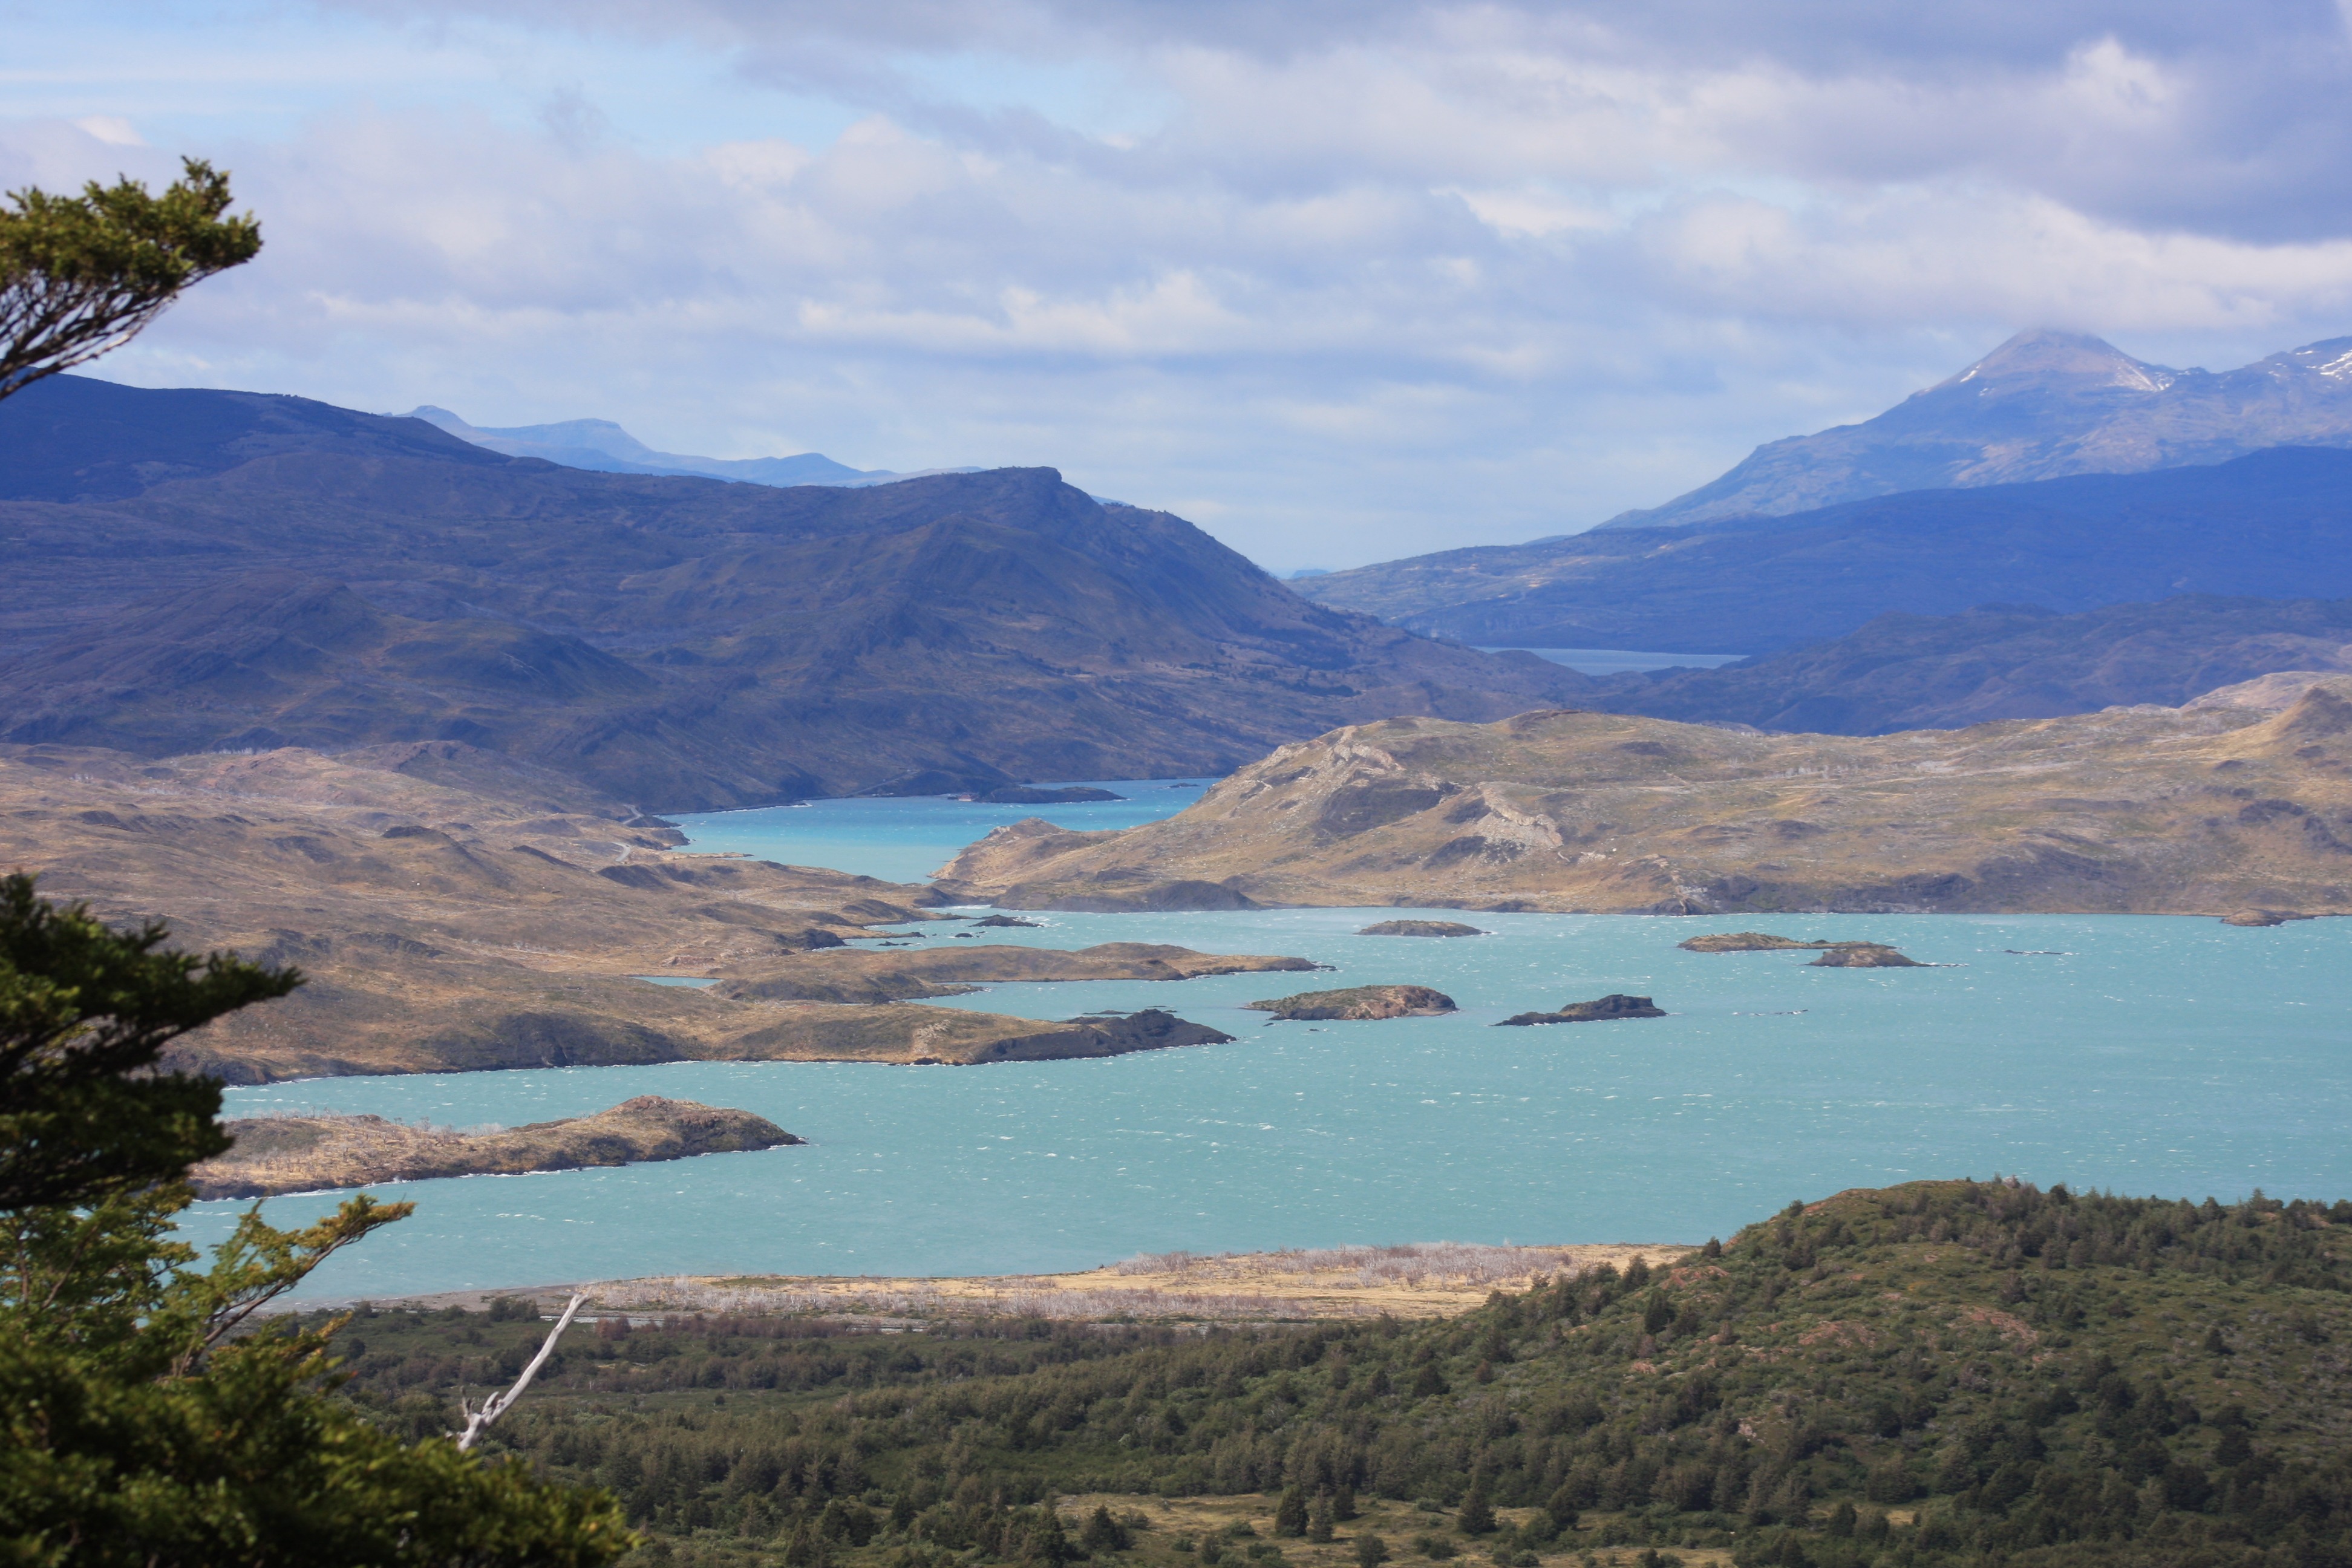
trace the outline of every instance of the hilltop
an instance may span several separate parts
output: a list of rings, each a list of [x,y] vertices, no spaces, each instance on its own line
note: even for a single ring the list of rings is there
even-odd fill
[[[610,800],[681,811],[870,790],[928,794],[1055,778],[1169,776],[1225,771],[1275,745],[1346,721],[1406,712],[1489,719],[1587,690],[1583,678],[1528,656],[1490,657],[1308,603],[1179,517],[1093,500],[1047,468],[942,475],[861,489],[764,486],[688,477],[593,472],[487,451],[418,420],[366,416],[300,399],[215,391],[149,391],[58,375],[0,405],[0,517],[13,570],[0,578],[2,740],[168,754],[296,746],[322,751],[449,739],[584,782]]]
[[[1013,908],[1165,908],[1181,888],[1194,908],[1240,903],[1669,913],[1749,910],[2229,912],[2250,907],[2352,913],[2352,677],[2333,676],[2245,697],[2293,703],[2282,712],[2221,701],[1865,738],[1780,734],[1590,712],[1532,712],[1486,726],[1404,719],[1347,728],[1283,749],[1221,782],[1181,815],[1118,833],[1072,833],[1034,819],[994,830],[942,870],[941,891]]]

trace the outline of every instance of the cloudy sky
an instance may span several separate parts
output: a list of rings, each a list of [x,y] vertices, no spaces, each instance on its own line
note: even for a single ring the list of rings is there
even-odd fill
[[[861,467],[1045,464],[1097,493],[1180,510],[1276,571],[1570,531],[1705,482],[1759,441],[1871,415],[2030,324],[2093,330],[2147,359],[2221,368],[2352,327],[2352,40],[2335,4],[2208,0],[1641,0],[1590,5],[1424,5],[1403,0],[392,0],[0,4],[0,183],[56,187],[119,173],[167,178],[184,152],[224,164],[266,227],[263,257],[199,291],[99,374],[140,384],[244,386],[391,412],[436,402],[482,426],[610,416],[656,447],[732,457],[816,450]]]

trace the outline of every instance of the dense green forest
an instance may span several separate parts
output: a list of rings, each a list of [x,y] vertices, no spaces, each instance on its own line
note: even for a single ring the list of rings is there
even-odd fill
[[[954,1562],[1310,1563],[1474,1556],[1512,1568],[1549,1561],[1765,1564],[2165,1564],[2168,1568],[2352,1566],[2352,1204],[2137,1200],[2000,1182],[1916,1184],[1801,1205],[1671,1264],[1549,1282],[1445,1322],[1353,1321],[1227,1329],[995,1321],[885,1334],[802,1320],[609,1321],[578,1329],[494,1440],[558,1478],[608,1488],[650,1539],[638,1562],[939,1568]],[[494,1314],[364,1312],[342,1331],[352,1400],[404,1434],[446,1430],[458,1395],[509,1378],[546,1331],[520,1303]],[[1155,1501],[1261,1493],[1255,1537],[1173,1530],[1148,1509],[1058,1515],[1048,1501],[1097,1492]]]

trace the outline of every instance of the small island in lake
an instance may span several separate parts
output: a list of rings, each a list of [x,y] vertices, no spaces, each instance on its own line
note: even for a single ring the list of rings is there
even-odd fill
[[[1374,984],[1299,994],[1281,998],[1245,1003],[1248,1009],[1273,1013],[1277,1019],[1307,1021],[1352,1021],[1436,1016],[1454,1011],[1457,1006],[1452,998],[1429,987],[1408,984]]]
[[[1743,931],[1708,934],[1685,940],[1676,945],[1686,951],[1707,953],[1749,952],[1816,951],[1822,954],[1808,966],[1874,968],[1880,967],[1929,967],[1906,956],[1888,943],[1864,941],[1800,941],[1769,933]]]
[[[1895,967],[1929,967],[1906,956],[1892,946],[1881,943],[1853,942],[1831,944],[1807,967],[1845,967],[1866,968]]]
[[[1122,801],[1126,797],[1107,790],[1089,786],[1050,788],[1008,784],[974,796],[977,803],[1006,805],[1042,805]]]
[[[1355,934],[1361,936],[1388,936],[1437,938],[1466,937],[1490,934],[1480,928],[1459,922],[1410,919],[1400,919],[1378,922],[1358,931]]]
[[[403,1123],[371,1115],[319,1115],[237,1119],[224,1123],[236,1143],[228,1152],[195,1167],[191,1179],[201,1198],[251,1198],[288,1193],[472,1174],[512,1174],[672,1160],[709,1153],[746,1152],[802,1143],[806,1141],[751,1112],[643,1095],[593,1115],[477,1132]]]
[[[1495,1026],[1518,1026],[1668,1016],[1666,1011],[1654,1005],[1653,998],[1617,993],[1591,1001],[1569,1004],[1557,1012],[1532,1012],[1520,1014],[1502,1021]]]

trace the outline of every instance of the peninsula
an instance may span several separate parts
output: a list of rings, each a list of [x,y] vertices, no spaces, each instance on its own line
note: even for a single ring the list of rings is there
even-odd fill
[[[509,1174],[675,1160],[704,1154],[756,1151],[806,1142],[751,1112],[642,1095],[594,1115],[473,1132],[406,1124],[371,1115],[318,1115],[239,1119],[224,1123],[236,1142],[229,1152],[197,1167],[191,1179],[202,1198],[239,1198],[474,1174]]]
[[[1688,914],[1744,911],[2352,912],[2352,676],[2312,677],[2290,696],[2271,687],[2242,703],[2217,691],[2185,708],[2137,707],[2062,718],[1871,737],[1783,734],[1552,709],[1482,725],[1406,719],[1347,727],[1279,751],[1226,778],[1180,816],[1121,832],[1073,834],[1032,818],[992,832],[944,868],[939,886],[948,896],[1013,908],[1168,907],[1177,889],[1203,890],[1192,907],[1407,905],[1484,910]]]
[[[193,950],[226,949],[303,970],[307,983],[288,1000],[236,1015],[173,1044],[165,1064],[244,1084],[341,1075],[652,1063],[694,1059],[971,1063],[1100,1056],[1228,1038],[1160,1011],[1058,1022],[903,1002],[1002,978],[1170,978],[1244,969],[1313,969],[1307,961],[1123,943],[1075,955],[971,942],[943,952],[856,948],[883,928],[941,930],[930,888],[740,857],[674,853],[683,835],[569,778],[444,740],[323,753],[298,748],[154,760],[87,748],[0,746],[0,862],[44,867],[42,889],[121,924],[169,910],[177,941]],[[643,975],[716,982],[702,988],[647,984]]]

